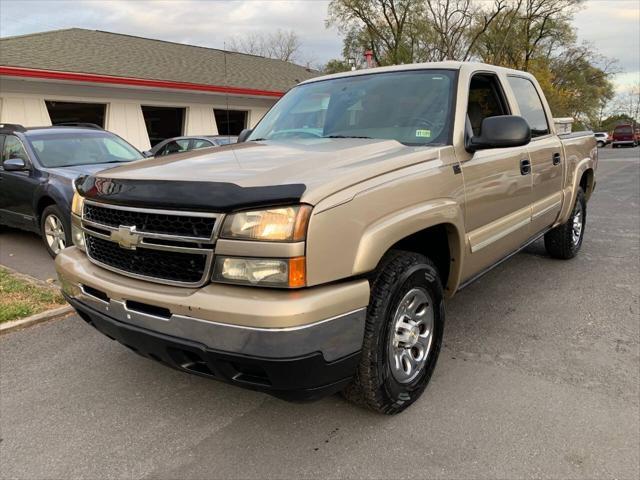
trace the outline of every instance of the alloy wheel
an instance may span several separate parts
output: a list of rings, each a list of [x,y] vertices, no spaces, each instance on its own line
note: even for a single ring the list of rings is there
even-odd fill
[[[56,215],[50,214],[45,219],[44,223],[45,231],[44,231],[47,244],[53,253],[57,255],[60,251],[66,247],[66,238],[63,223]]]
[[[399,383],[408,383],[415,379],[423,369],[429,356],[433,341],[435,320],[432,300],[427,292],[421,288],[413,288],[406,293],[400,302],[394,314],[388,350],[390,369],[393,376]]]

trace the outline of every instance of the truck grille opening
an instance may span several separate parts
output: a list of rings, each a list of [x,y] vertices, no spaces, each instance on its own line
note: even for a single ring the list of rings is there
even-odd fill
[[[121,226],[136,226],[137,232],[141,232],[207,239],[212,238],[216,217],[204,216],[183,215],[171,213],[152,212],[141,210],[125,210],[116,208],[104,207],[91,204],[85,204],[83,218],[91,222],[117,228]]]
[[[187,253],[149,249],[139,247],[135,250],[123,249],[116,243],[86,234],[86,246],[89,257],[95,261],[123,272],[135,275],[176,282],[196,284],[202,281],[207,269],[207,253]]]

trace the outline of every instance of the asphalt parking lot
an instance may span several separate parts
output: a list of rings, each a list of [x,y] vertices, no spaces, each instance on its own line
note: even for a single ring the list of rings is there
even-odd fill
[[[312,404],[290,404],[265,395],[177,372],[138,356],[96,332],[75,316],[0,337],[1,478],[244,478],[630,478],[640,478],[640,268],[640,149],[602,150],[597,189],[589,205],[586,237],[579,258],[566,262],[549,259],[539,241],[464,290],[449,304],[444,348],[429,389],[414,406],[399,416],[385,417],[357,408],[336,395]],[[35,256],[20,250],[29,234],[3,233],[0,261],[20,270]]]

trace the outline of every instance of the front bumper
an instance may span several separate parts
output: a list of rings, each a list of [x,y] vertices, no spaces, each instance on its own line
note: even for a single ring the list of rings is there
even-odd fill
[[[200,343],[177,338],[133,326],[114,319],[72,298],[66,298],[76,310],[82,319],[108,337],[115,340],[139,354],[179,370],[237,385],[246,388],[265,392],[288,401],[310,401],[338,392],[348,385],[356,369],[360,355],[358,351],[332,362],[325,361],[321,353],[317,352],[293,358],[264,358],[214,350]]]
[[[181,370],[268,392],[280,397],[297,400],[310,399],[342,389],[354,374],[362,344],[369,291],[368,281],[362,280],[295,291],[283,291],[213,284],[197,289],[158,285],[121,276],[92,264],[83,253],[70,247],[57,256],[56,265],[65,296],[82,318],[103,333],[139,353]]]

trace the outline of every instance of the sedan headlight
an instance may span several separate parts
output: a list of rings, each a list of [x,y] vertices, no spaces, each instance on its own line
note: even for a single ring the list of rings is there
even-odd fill
[[[84,203],[84,197],[81,196],[78,192],[74,192],[71,209],[72,213],[80,217],[82,216],[83,207]]]
[[[217,282],[256,286],[278,287],[285,288],[297,288],[304,287],[306,283],[305,262],[305,257],[300,257],[284,259],[250,258],[217,256],[212,280]]]
[[[261,210],[237,212],[228,216],[225,221],[220,235],[222,238],[242,240],[273,241],[300,241],[305,239],[311,207],[307,205],[277,207]]]

